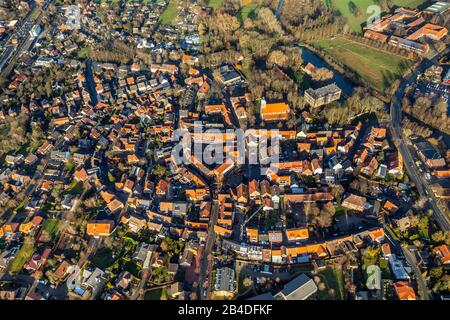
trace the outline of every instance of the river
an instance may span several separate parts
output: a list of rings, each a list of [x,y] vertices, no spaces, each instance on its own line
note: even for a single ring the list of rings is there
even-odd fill
[[[325,67],[333,71],[334,75],[332,79],[325,83],[335,83],[343,92],[347,96],[351,96],[356,86],[352,81],[343,75],[336,71],[336,70],[320,57],[307,48],[302,46],[300,47],[302,51],[301,56],[305,64],[309,62],[315,66],[321,68]],[[312,83],[313,89],[324,85],[323,83],[317,84]]]

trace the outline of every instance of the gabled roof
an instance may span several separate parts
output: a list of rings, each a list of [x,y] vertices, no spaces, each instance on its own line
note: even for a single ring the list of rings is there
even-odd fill
[[[309,238],[309,233],[307,228],[296,228],[294,229],[287,229],[285,230],[287,238],[290,241],[304,240]]]
[[[450,250],[446,243],[435,248],[434,251],[440,256],[442,264],[449,264],[450,262]]]
[[[88,175],[86,170],[83,168],[82,168],[75,171],[74,176],[77,181],[81,181],[83,182],[87,180],[88,179]]]
[[[394,288],[398,298],[401,300],[416,300],[416,295],[413,288],[412,288],[408,282],[404,281],[400,281],[395,283],[394,284]]]
[[[91,236],[109,236],[114,226],[114,221],[110,220],[99,220],[97,221],[92,221],[87,224],[87,234]]]
[[[353,207],[362,208],[357,210],[359,210],[363,209],[366,203],[366,198],[364,197],[353,194],[350,194],[347,198],[346,197],[342,203],[342,206],[355,210],[355,208]]]

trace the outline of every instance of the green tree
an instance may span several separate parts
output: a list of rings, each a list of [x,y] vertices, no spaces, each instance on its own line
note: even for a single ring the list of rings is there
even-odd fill
[[[435,281],[439,280],[442,276],[443,275],[443,271],[442,267],[435,267],[431,269],[429,274],[432,280]]]
[[[447,236],[445,232],[441,231],[437,231],[432,234],[432,240],[435,242],[441,242],[445,241],[446,237]]]

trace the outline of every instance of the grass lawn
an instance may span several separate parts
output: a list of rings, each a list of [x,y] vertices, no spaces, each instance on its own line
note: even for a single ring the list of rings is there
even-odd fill
[[[415,8],[419,6],[425,2],[427,2],[423,0],[394,0],[393,2],[395,6],[410,8]]]
[[[49,237],[54,238],[56,235],[57,234],[59,221],[56,219],[50,219],[46,221],[43,227],[43,231],[45,231],[48,235]]]
[[[162,289],[154,289],[156,290],[147,291],[144,296],[144,300],[161,300],[161,297]]]
[[[144,296],[144,300],[167,300],[167,292],[166,288],[158,288],[160,289],[150,290],[152,291],[147,291]]]
[[[382,278],[385,279],[391,279],[391,273],[389,267],[388,260],[384,258],[380,258],[379,261],[379,266],[381,270],[382,274]]]
[[[140,272],[143,270],[133,261],[125,261],[123,265],[123,269],[129,272],[134,276],[139,278],[140,276]]]
[[[25,263],[29,261],[29,260],[33,254],[35,249],[33,244],[31,240],[25,240],[24,243],[9,267],[9,272],[10,274],[14,274],[19,273],[22,269]]]
[[[319,295],[324,299],[331,299],[328,295],[328,290],[332,288],[335,292],[335,300],[344,300],[344,288],[342,272],[336,268],[331,267],[327,267],[327,268],[319,272],[318,275],[323,283],[326,285],[326,289],[322,291],[319,291]]]
[[[362,269],[365,270],[371,265],[377,265],[378,259],[375,257],[371,257],[365,256],[363,259],[363,264]]]
[[[95,254],[92,258],[91,261],[93,264],[99,268],[104,269],[108,267],[113,264],[115,260],[112,257],[112,250],[106,248],[102,248],[98,250],[97,250]]]
[[[340,206],[337,208],[336,208],[335,212],[335,216],[343,215],[347,212],[347,208]]]
[[[397,78],[402,76],[404,72],[410,64],[408,60],[396,55],[383,51],[349,40],[341,38],[336,38],[332,40],[323,40],[315,41],[314,44],[325,51],[336,60],[344,64],[362,78],[373,87],[378,90],[383,91]]]
[[[253,4],[248,4],[242,7],[242,8],[238,14],[237,16],[240,21],[242,22],[249,18],[253,19],[257,14],[259,10],[260,6],[260,5],[256,3],[251,3]]]
[[[80,58],[85,58],[89,56],[91,48],[88,46],[89,47],[84,47],[80,49],[77,53],[77,57]]]
[[[213,8],[214,10],[218,8],[223,5],[224,0],[209,0],[208,2],[208,6]]]
[[[377,5],[377,0],[323,0],[327,5],[331,5],[343,16],[347,18],[349,25],[354,32],[362,32],[361,24],[365,23],[368,17],[374,13],[367,14],[367,8],[372,5]],[[423,1],[419,0],[393,0],[392,3],[396,6],[403,7],[414,8],[423,3]],[[362,13],[358,16],[353,15],[349,8],[349,3],[352,2],[358,7],[362,9],[361,11]]]
[[[67,194],[75,195],[80,194],[82,193],[83,189],[83,182],[79,181],[73,181],[71,185],[67,190]]]
[[[164,25],[171,25],[175,19],[177,17],[178,13],[179,0],[170,0],[169,3],[163,12],[160,17],[159,22]]]
[[[238,295],[242,295],[248,292],[253,287],[253,283],[252,285],[248,287],[244,286],[244,279],[248,277],[245,276],[241,273],[239,273],[238,276],[238,284],[237,289],[238,291]],[[211,285],[214,286],[214,281],[211,281]]]

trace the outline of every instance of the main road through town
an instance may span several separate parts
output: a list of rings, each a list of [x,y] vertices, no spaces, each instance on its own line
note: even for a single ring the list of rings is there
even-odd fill
[[[419,172],[415,162],[421,159],[416,152],[408,143],[405,137],[404,137],[401,125],[402,119],[401,101],[404,95],[405,88],[416,80],[418,75],[435,63],[443,53],[430,59],[426,59],[409,75],[402,81],[397,92],[393,98],[390,106],[391,120],[390,125],[392,130],[394,141],[396,141],[397,147],[403,157],[405,166],[408,173],[415,185],[420,195],[428,199],[428,201],[424,209],[432,209],[433,215],[441,229],[446,231],[450,230],[450,224],[448,215],[438,206],[436,197],[431,189],[430,182],[426,180],[425,176]]]

